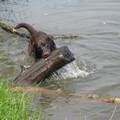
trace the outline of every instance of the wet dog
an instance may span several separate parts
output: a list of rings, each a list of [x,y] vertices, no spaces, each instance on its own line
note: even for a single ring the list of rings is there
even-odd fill
[[[27,29],[30,33],[31,35],[31,39],[30,39],[28,48],[29,50],[29,54],[30,56],[34,56],[35,57],[35,61],[39,60],[41,58],[47,58],[51,53],[55,48],[56,50],[56,46],[53,40],[50,36],[45,33],[40,31],[41,32],[37,32],[33,27],[26,23],[22,23],[18,24],[15,28],[16,29],[18,29],[22,27]]]

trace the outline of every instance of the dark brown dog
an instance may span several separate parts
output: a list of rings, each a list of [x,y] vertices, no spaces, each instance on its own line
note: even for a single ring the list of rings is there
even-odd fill
[[[28,24],[24,23],[22,23],[18,24],[15,28],[15,29],[19,29],[21,27],[25,28],[29,31],[31,35],[31,39],[30,39],[28,48],[29,50],[29,54],[30,56],[34,56],[36,61],[41,58],[47,58],[51,53],[55,48],[56,50],[56,46],[52,38],[45,33],[43,32],[37,32],[33,27]]]

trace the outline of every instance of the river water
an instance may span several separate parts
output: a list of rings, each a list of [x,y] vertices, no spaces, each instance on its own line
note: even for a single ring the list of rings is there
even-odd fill
[[[69,48],[76,57],[76,60],[63,68],[52,74],[52,76],[47,79],[39,87],[52,90],[74,93],[90,93],[97,94],[101,97],[116,97],[120,98],[120,33],[120,0],[40,0],[42,1],[37,0],[31,1],[33,0],[11,0],[7,1],[7,0],[0,3],[0,18],[8,24],[13,27],[22,22],[25,22],[31,25],[37,30],[43,31],[49,34],[57,34],[78,35],[83,36],[86,38],[68,39],[59,39],[55,40],[57,47],[68,46]],[[86,120],[109,120],[117,104],[117,108],[113,117],[114,120],[120,120],[120,104],[115,103],[115,104],[104,102],[94,102],[84,101],[80,102],[72,100],[64,99],[54,97],[47,95],[49,96],[41,96],[41,100],[40,104],[44,107],[45,114],[49,114],[49,120],[65,120],[65,118],[68,120],[79,120],[80,110],[82,120],[84,120],[86,115]],[[1,59],[0,58],[0,63],[7,61],[5,66],[1,67],[0,70],[3,76],[9,78],[16,68],[15,77],[21,72],[20,65],[24,65],[27,66],[33,63],[34,59],[28,55],[28,42],[25,41],[25,39],[7,33],[0,28],[0,54],[5,53]],[[35,87],[36,85],[28,83],[24,81],[18,86],[30,86]],[[39,97],[39,92],[35,96],[35,102]],[[26,33],[25,29],[23,29]]]

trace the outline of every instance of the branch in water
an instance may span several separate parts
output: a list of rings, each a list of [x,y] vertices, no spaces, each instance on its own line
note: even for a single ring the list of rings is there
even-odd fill
[[[23,88],[21,87],[17,87],[9,89],[13,91],[29,92],[38,92],[44,95],[50,95],[50,96],[52,95],[57,97],[58,96],[62,98],[60,99],[64,99],[80,102],[93,102],[97,101],[95,102],[99,101],[102,101],[110,103],[120,103],[120,98],[114,98],[116,97],[108,98],[101,98],[96,94],[82,94],[70,93],[59,91],[50,90],[38,88],[28,87]],[[87,99],[83,99],[79,100],[81,99],[75,99],[78,98],[85,98]]]
[[[25,37],[29,39],[30,39],[31,35],[30,34],[26,34],[18,30],[12,28],[5,23],[1,21],[0,20],[0,24],[1,28],[7,32],[18,35],[21,37]],[[78,38],[89,39],[89,37],[85,37],[76,35],[49,35],[54,39],[61,39],[59,38],[64,39],[71,39]]]

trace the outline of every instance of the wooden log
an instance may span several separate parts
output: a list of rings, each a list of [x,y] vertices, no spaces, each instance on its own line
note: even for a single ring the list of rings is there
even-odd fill
[[[39,83],[39,82],[44,80],[47,77],[53,72],[56,70],[57,70],[67,64],[71,62],[75,59],[74,55],[70,52],[67,46],[65,46],[60,48],[59,48],[53,51],[50,56],[46,58],[47,59],[42,58],[30,67],[22,71],[21,74],[14,80],[25,80],[29,81],[33,83]]]
[[[15,29],[9,26],[5,23],[2,21],[0,21],[0,24],[1,28],[7,32],[17,35],[21,36],[19,37],[24,37],[29,39],[31,36],[30,34],[27,34],[18,30]],[[61,39],[59,38],[64,39],[68,39],[79,38],[88,39],[89,37],[80,36],[76,35],[49,35],[54,38],[52,39]]]
[[[23,88],[21,87],[17,87],[9,89],[13,91],[17,91],[21,92],[19,91],[24,92],[38,92],[42,94],[43,95],[49,95],[49,96],[53,95],[54,97],[57,96],[55,97],[59,96],[61,99],[65,99],[65,98],[69,100],[80,102],[87,102],[91,101],[89,102],[95,101],[93,102],[98,101],[102,101],[110,103],[120,103],[120,98],[110,97],[112,98],[101,98],[96,94],[82,94],[70,93],[59,91],[50,90],[38,88],[28,87]],[[76,98],[84,98],[86,99],[79,100]],[[86,100],[87,99],[89,100]]]

